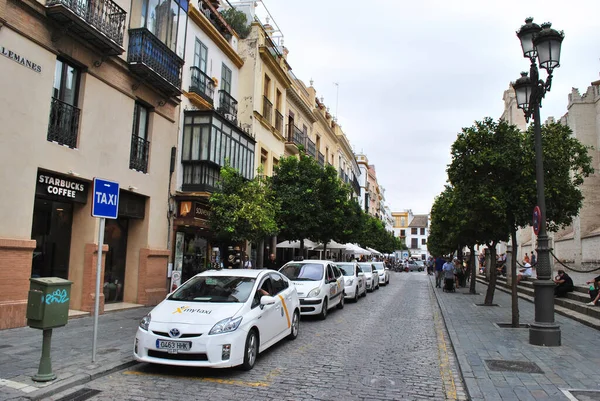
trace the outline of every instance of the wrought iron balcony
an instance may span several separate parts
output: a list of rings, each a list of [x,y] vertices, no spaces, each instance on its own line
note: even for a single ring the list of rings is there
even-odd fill
[[[357,195],[360,195],[360,189],[361,191],[360,185],[355,175],[352,180],[352,187],[354,191]]]
[[[46,12],[48,16],[60,23],[62,27],[66,27],[75,36],[89,42],[106,55],[118,55],[124,53],[123,41],[126,19],[126,12],[114,2],[110,0],[46,0]]]
[[[304,134],[297,126],[288,124],[287,127],[287,142],[293,143],[297,146],[301,146],[299,145],[305,146],[305,136]]]
[[[179,95],[181,91],[181,71],[184,61],[180,58],[162,42],[149,31],[145,28],[129,29],[129,45],[127,57],[127,61],[132,71],[162,92],[170,96]]]
[[[198,94],[212,105],[213,101],[215,85],[213,80],[209,76],[203,72],[196,66],[190,67],[191,75],[191,81],[189,91]]]
[[[132,135],[131,149],[130,158],[130,169],[136,170],[141,172],[146,173],[148,168],[148,161],[150,142],[136,135]]]
[[[52,98],[49,122],[47,140],[76,149],[77,144],[78,128],[80,112],[78,108],[54,98]]]
[[[230,121],[237,125],[237,107],[238,103],[237,100],[232,97],[227,91],[223,90],[219,90],[219,106],[217,110],[221,114]]]
[[[316,147],[315,143],[309,138],[306,138],[306,148],[308,155],[313,156],[311,157],[316,158]]]
[[[263,107],[262,114],[263,118],[269,122],[269,124],[272,124],[272,110],[273,106],[272,104],[266,96],[263,96]]]
[[[320,152],[318,152],[318,162],[323,168],[325,165],[325,155]]]
[[[283,122],[284,118],[282,114],[278,111],[280,110],[276,110],[275,113],[275,128],[279,133],[283,133]]]

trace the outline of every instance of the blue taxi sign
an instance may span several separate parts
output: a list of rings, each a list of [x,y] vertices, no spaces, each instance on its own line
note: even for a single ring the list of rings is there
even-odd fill
[[[93,193],[92,216],[101,218],[116,219],[118,215],[119,193],[119,183],[98,178],[94,178],[93,183]]]

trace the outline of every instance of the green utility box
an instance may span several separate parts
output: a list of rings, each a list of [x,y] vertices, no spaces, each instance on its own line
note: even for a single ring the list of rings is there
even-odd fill
[[[42,329],[50,329],[67,325],[70,300],[70,291],[72,282],[58,277],[46,277],[44,278],[30,278],[30,288],[26,315],[28,327]]]

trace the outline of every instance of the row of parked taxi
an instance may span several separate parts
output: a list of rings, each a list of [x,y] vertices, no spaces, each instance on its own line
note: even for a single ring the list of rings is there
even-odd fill
[[[326,319],[329,310],[336,307],[342,309],[346,299],[355,301],[383,285],[388,285],[390,278],[389,271],[382,262],[336,262],[325,260],[305,260],[288,262],[277,271],[264,269],[230,269],[205,271],[191,278],[174,291],[141,320],[134,341],[133,355],[136,361],[172,365],[206,367],[226,367],[239,366],[246,370],[252,369],[259,353],[285,338],[292,340],[299,335],[300,315],[316,315],[321,319]]]

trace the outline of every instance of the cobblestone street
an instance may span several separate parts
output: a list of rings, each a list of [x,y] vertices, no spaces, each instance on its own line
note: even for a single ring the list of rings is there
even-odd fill
[[[345,400],[454,399],[458,396],[464,397],[452,349],[446,336],[441,316],[426,275],[422,273],[392,273],[391,284],[361,298],[357,304],[347,303],[344,309],[332,312],[325,321],[306,318],[302,320],[299,338],[295,341],[284,341],[263,353],[252,371],[246,372],[235,369],[221,370],[178,368],[140,364],[88,383],[85,387],[101,391],[91,400],[198,399],[229,400]],[[47,399],[56,400],[78,388],[74,389]]]

